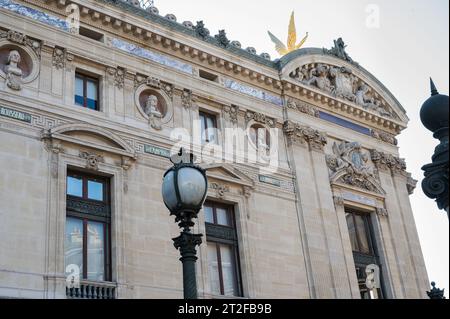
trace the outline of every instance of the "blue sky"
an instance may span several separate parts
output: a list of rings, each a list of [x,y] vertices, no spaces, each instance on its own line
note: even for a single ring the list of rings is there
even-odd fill
[[[225,29],[230,40],[239,40],[244,47],[251,46],[257,48],[258,53],[267,52],[274,58],[278,57],[267,34],[267,29],[285,42],[290,14],[294,9],[296,16],[297,30],[300,38],[308,31],[310,36],[304,47],[331,47],[335,38],[342,37],[348,46],[347,50],[351,57],[376,76],[393,93],[406,109],[411,120],[408,129],[403,132],[399,139],[401,156],[407,159],[408,169],[416,179],[422,180],[423,174],[420,168],[431,161],[431,156],[438,142],[432,138],[432,134],[421,125],[419,115],[421,105],[430,96],[429,77],[432,76],[440,92],[448,95],[449,85],[449,0],[339,0],[280,0],[276,1],[262,0],[197,0],[193,1],[179,0],[155,0],[155,5],[160,11],[161,16],[173,12],[180,22],[187,20],[194,22],[204,20],[207,28],[215,35],[219,29]],[[417,226],[430,279],[436,281],[439,287],[449,289],[449,222],[446,214],[438,210],[435,204],[423,194],[420,184],[411,199]],[[373,8],[379,12],[379,23],[367,26],[367,18],[371,22],[368,10],[372,13]]]

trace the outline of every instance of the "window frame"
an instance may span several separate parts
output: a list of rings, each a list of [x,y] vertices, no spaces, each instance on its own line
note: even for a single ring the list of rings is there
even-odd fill
[[[205,126],[205,131],[201,131],[201,140],[202,144],[206,144],[210,143],[218,145],[219,144],[218,135],[218,126],[217,115],[212,113],[201,110],[199,112],[199,118],[201,122],[203,122],[204,128]],[[208,137],[206,133],[209,129],[215,129],[216,133],[214,134],[215,140],[216,141],[210,141],[208,140],[209,136]],[[213,126],[212,128],[208,127],[208,119],[211,119],[213,122]],[[203,135],[205,135],[205,139],[204,140]]]
[[[91,204],[105,207],[109,215],[108,217],[104,217],[96,216],[88,213],[78,212],[66,206],[66,218],[71,218],[81,220],[83,224],[83,243],[82,247],[83,269],[80,280],[90,281],[88,278],[88,227],[88,223],[91,222],[101,223],[103,225],[104,259],[104,282],[112,282],[112,267],[111,222],[111,192],[110,187],[111,183],[109,178],[81,172],[78,171],[68,170],[66,178],[66,204],[70,199],[80,201],[87,204]],[[75,196],[67,194],[67,182],[69,177],[81,178],[82,182],[82,197]],[[88,182],[90,181],[99,182],[103,184],[103,201],[88,198]]]
[[[220,290],[220,295],[224,297],[234,297],[238,298],[243,297],[243,288],[239,249],[234,208],[232,205],[228,205],[207,200],[203,206],[212,208],[213,212],[213,217],[214,223],[205,222],[207,243],[210,242],[216,245],[217,260],[219,276]],[[225,296],[225,289],[223,273],[222,256],[220,249],[220,245],[225,245],[230,247],[232,251],[234,280],[237,288],[237,294],[233,296]],[[234,238],[233,240],[215,235],[212,235],[210,231],[209,231],[211,227],[228,230],[233,232]],[[227,211],[228,216],[231,225],[226,226],[226,225],[217,224],[217,209],[223,209]]]
[[[78,70],[75,73],[75,92],[74,96],[75,100],[75,105],[81,107],[91,110],[96,111],[100,111],[100,78],[94,76],[88,75]],[[88,107],[87,99],[88,101],[87,92],[87,82],[89,81],[94,82],[96,86],[96,93],[97,97],[96,104],[96,108],[94,109]],[[78,104],[76,101],[76,81],[77,77],[83,81],[83,105]]]

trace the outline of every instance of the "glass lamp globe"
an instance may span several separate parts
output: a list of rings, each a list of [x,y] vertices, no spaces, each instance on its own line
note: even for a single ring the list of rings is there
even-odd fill
[[[164,202],[168,209],[172,212],[187,210],[196,211],[200,210],[206,198],[207,188],[207,180],[203,173],[195,167],[186,166],[179,168],[173,168],[167,172],[164,178],[162,188],[162,194]]]

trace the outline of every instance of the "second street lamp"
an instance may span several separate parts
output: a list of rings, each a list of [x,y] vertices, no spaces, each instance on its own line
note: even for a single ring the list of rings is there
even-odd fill
[[[184,299],[198,299],[195,266],[197,260],[196,251],[196,247],[202,243],[202,234],[192,234],[191,229],[195,224],[193,220],[198,217],[198,212],[201,210],[207,196],[208,183],[205,170],[194,164],[194,158],[192,154],[187,153],[182,148],[179,153],[171,157],[171,162],[175,165],[164,174],[162,189],[163,201],[175,219],[182,231],[179,237],[173,239],[175,248],[180,250],[181,256],[180,260],[183,265],[183,277]]]

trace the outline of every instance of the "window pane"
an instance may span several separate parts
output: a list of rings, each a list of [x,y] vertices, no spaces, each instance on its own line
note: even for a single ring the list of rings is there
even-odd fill
[[[212,207],[204,206],[205,219],[206,223],[208,223],[213,224],[214,222],[213,214],[213,210]]]
[[[218,208],[216,209],[217,219],[217,224],[225,226],[232,226],[229,216],[228,209]]]
[[[212,143],[216,142],[216,128],[214,119],[212,116],[208,116],[206,120],[207,120],[207,134],[209,142],[213,142]]]
[[[79,105],[84,105],[84,94],[83,79],[79,77],[76,77],[75,82],[75,103]]]
[[[365,219],[364,217],[359,215],[355,215],[356,226],[359,239],[360,247],[359,251],[362,253],[370,254],[371,253],[370,248],[368,235],[366,226]]]
[[[81,197],[83,196],[83,192],[82,179],[77,178],[69,176],[67,178],[67,194],[72,196]]]
[[[97,100],[98,102],[97,89],[98,85],[96,81],[88,80],[87,81],[87,95],[86,93],[87,101],[87,107],[91,109],[97,109]]]
[[[83,262],[83,221],[78,219],[68,217],[66,220],[65,239],[64,245],[65,255],[65,268],[70,265],[75,265],[79,267],[80,273],[80,279],[82,279],[83,269],[82,270]],[[65,274],[69,275],[70,273]]]
[[[105,277],[104,276],[104,232],[103,223],[89,222],[88,225],[88,230],[87,237],[88,241],[87,246],[88,276],[87,280],[98,281],[104,281]]]
[[[350,240],[353,252],[354,251],[359,251],[358,247],[356,231],[353,219],[353,214],[348,213],[347,212],[346,217],[350,238]]]
[[[228,245],[220,245],[221,260],[222,266],[223,279],[224,289],[224,296],[238,296],[237,282],[233,252],[233,248]]]
[[[101,183],[89,180],[88,183],[88,198],[94,200],[103,201],[103,184]]]
[[[217,252],[217,245],[213,243],[209,242],[207,243],[208,257],[208,264],[210,283],[211,289],[211,293],[217,295],[221,295],[220,282],[218,265]]]
[[[202,143],[205,143],[207,138],[206,134],[205,117],[203,114],[200,114],[201,128],[201,135]]]

